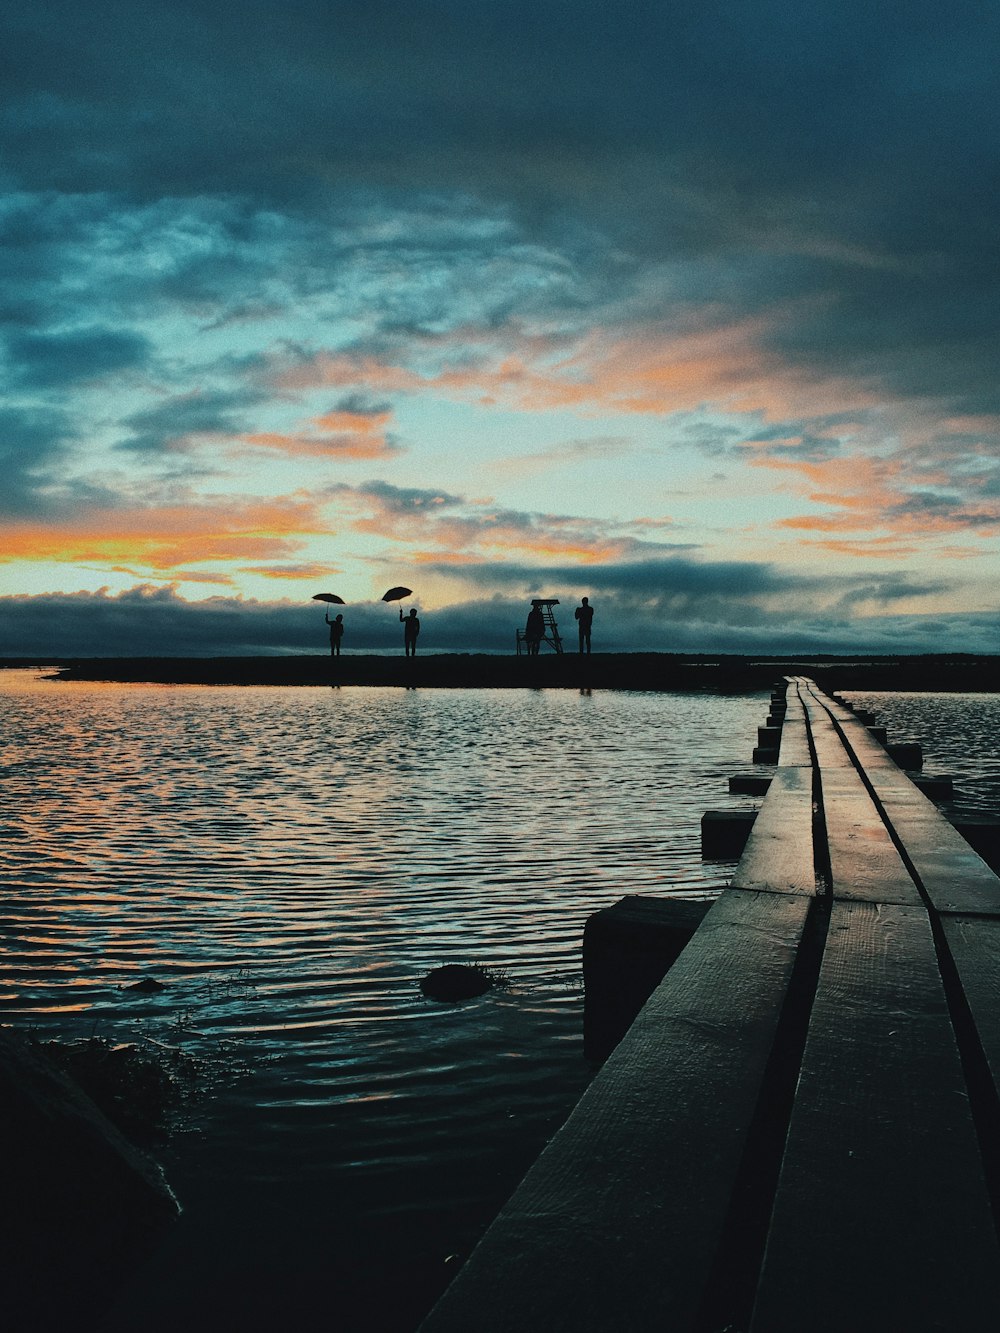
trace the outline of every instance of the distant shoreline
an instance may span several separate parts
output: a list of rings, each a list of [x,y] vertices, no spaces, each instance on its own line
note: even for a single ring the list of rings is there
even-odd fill
[[[402,656],[352,655],[333,660],[324,655],[205,657],[1,658],[0,668],[52,668],[52,680],[180,685],[315,686],[333,685],[438,688],[574,688],[679,691],[751,692],[767,688],[782,675],[807,674],[826,690],[1000,692],[1000,655],[943,654],[908,657],[869,656],[697,655],[653,653],[580,655],[569,653],[528,656],[476,654],[431,654],[411,659]]]

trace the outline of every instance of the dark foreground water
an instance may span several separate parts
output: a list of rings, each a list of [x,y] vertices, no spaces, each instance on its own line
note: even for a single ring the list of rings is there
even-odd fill
[[[50,1035],[164,1040],[205,1058],[200,1090],[157,1151],[186,1212],[154,1262],[133,1277],[98,1326],[110,1330],[221,1327],[411,1331],[593,1075],[582,1054],[581,936],[587,915],[628,892],[710,895],[723,885],[732,866],[701,863],[698,825],[704,809],[752,803],[727,795],[727,775],[746,769],[767,698],[559,691],[424,691],[57,685],[14,671],[0,676],[2,759],[9,825],[0,853],[5,950],[0,969],[0,1019]],[[980,812],[1000,806],[1000,696],[876,696],[864,700],[884,714],[894,739],[924,739],[928,769],[956,772],[961,803]],[[417,982],[434,965],[472,961],[507,970],[511,987],[454,1007],[425,1000]],[[147,975],[164,983],[158,996],[140,997],[118,988]]]

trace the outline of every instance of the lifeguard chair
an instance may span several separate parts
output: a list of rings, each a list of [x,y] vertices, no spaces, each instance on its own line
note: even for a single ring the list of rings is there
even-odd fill
[[[559,605],[559,599],[531,599],[531,606],[541,611],[544,630],[540,643],[548,643],[558,655],[563,653],[563,647],[552,607]],[[522,627],[516,630],[516,647],[517,655],[521,655],[526,649],[525,631]]]

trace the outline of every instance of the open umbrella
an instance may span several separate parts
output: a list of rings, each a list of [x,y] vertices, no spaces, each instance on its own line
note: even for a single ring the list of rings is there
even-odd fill
[[[405,597],[412,595],[412,590],[401,586],[391,588],[383,595],[382,600],[386,602],[399,600]]]
[[[346,605],[345,600],[335,594],[329,593],[321,593],[313,595],[312,600],[317,600],[323,602],[340,605]]]

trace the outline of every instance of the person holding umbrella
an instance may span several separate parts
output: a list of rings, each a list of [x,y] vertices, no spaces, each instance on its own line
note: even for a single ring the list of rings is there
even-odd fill
[[[407,657],[416,655],[416,644],[420,629],[420,624],[415,607],[411,609],[408,616],[404,617],[402,607],[399,607],[399,619],[404,625],[404,650]],[[412,590],[403,586],[393,586],[381,597],[384,602],[398,601],[405,597],[412,595]]]
[[[339,657],[344,629],[342,614],[338,614],[334,620],[330,621],[328,609],[325,613],[325,622],[329,626],[331,657]],[[344,600],[338,595],[330,593],[314,594],[312,599],[330,604],[345,606]]]
[[[328,611],[325,615],[325,620],[329,627],[330,633],[330,641],[331,657],[339,657],[341,653],[341,642],[344,632],[343,615],[338,613],[334,620],[330,620]]]
[[[404,625],[404,650],[407,657],[416,656],[416,647],[420,629],[420,622],[415,608],[411,608],[408,615],[404,617],[403,611],[400,606],[399,613],[400,620]]]

